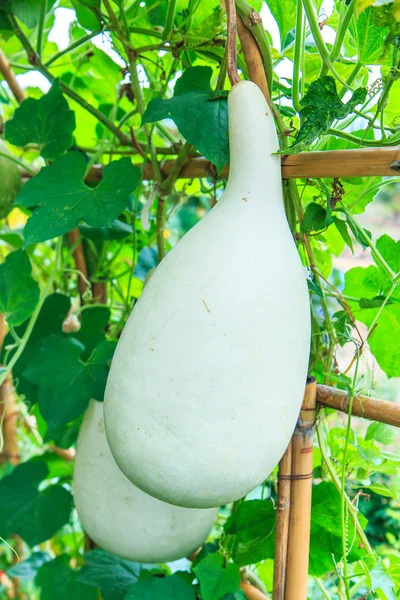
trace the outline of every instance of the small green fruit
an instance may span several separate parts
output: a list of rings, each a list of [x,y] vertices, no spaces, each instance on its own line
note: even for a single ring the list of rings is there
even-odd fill
[[[18,165],[4,156],[2,154],[12,155],[3,140],[0,138],[0,219],[5,218],[10,212],[13,206],[13,204],[22,186],[21,175]]]

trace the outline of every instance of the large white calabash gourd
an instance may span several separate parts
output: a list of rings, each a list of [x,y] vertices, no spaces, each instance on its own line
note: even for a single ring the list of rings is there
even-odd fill
[[[198,548],[206,539],[219,512],[214,509],[200,510],[177,507],[160,501],[146,494],[132,484],[118,468],[111,454],[104,431],[103,404],[92,399],[83,420],[78,440],[73,483],[75,504],[84,529],[96,544],[118,556],[138,562],[155,563],[172,561],[188,555]]]
[[[283,207],[280,158],[271,154],[279,149],[271,112],[259,88],[251,82],[240,82],[230,91],[228,99],[231,162],[229,180],[223,197],[204,219],[185,235],[154,272],[127,323],[114,356],[106,390],[105,411],[106,434],[113,454],[122,471],[139,487],[157,498],[186,507],[211,507],[234,501],[251,491],[268,476],[283,454],[294,429],[305,389],[309,352],[310,327],[309,305],[305,274],[288,227]]]

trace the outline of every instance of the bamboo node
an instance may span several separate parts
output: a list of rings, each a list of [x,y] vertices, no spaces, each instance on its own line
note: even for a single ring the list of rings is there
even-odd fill
[[[298,480],[304,480],[311,479],[313,476],[313,472],[306,474],[302,474],[292,475],[294,474],[288,475],[282,475],[278,478],[280,479],[283,480],[291,480],[289,481]]]

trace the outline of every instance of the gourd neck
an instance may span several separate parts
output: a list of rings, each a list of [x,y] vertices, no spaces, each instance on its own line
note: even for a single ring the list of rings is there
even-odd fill
[[[250,192],[265,192],[266,196],[273,196],[281,205],[281,176],[279,156],[273,155],[279,150],[279,145],[273,118],[271,111],[261,91],[253,82],[243,81],[234,86],[231,90],[228,97],[229,135],[230,145],[230,172],[227,186],[227,190],[237,190],[241,193]],[[259,193],[260,201],[266,203],[265,197]],[[278,193],[272,193],[276,189]]]

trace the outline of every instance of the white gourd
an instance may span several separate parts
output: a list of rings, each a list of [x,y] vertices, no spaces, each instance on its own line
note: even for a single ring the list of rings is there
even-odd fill
[[[284,453],[296,423],[306,382],[309,353],[310,327],[309,300],[305,274],[287,223],[283,204],[280,159],[276,154],[278,142],[271,112],[259,88],[251,82],[241,82],[233,87],[228,98],[230,149],[230,174],[226,190],[219,202],[174,248],[156,269],[134,309],[122,334],[112,364],[105,395],[105,414],[106,432],[111,450],[120,468],[134,484],[157,498],[182,506],[202,508],[229,503],[247,494],[269,475]]]
[[[75,503],[81,521],[85,530],[97,545],[123,558],[138,562],[151,563],[169,562],[189,555],[203,544],[209,534],[218,512],[216,509],[200,510],[177,507],[160,501],[146,494],[132,484],[117,467],[109,448],[104,430],[103,403],[91,400],[83,421],[78,440],[73,483]]]

